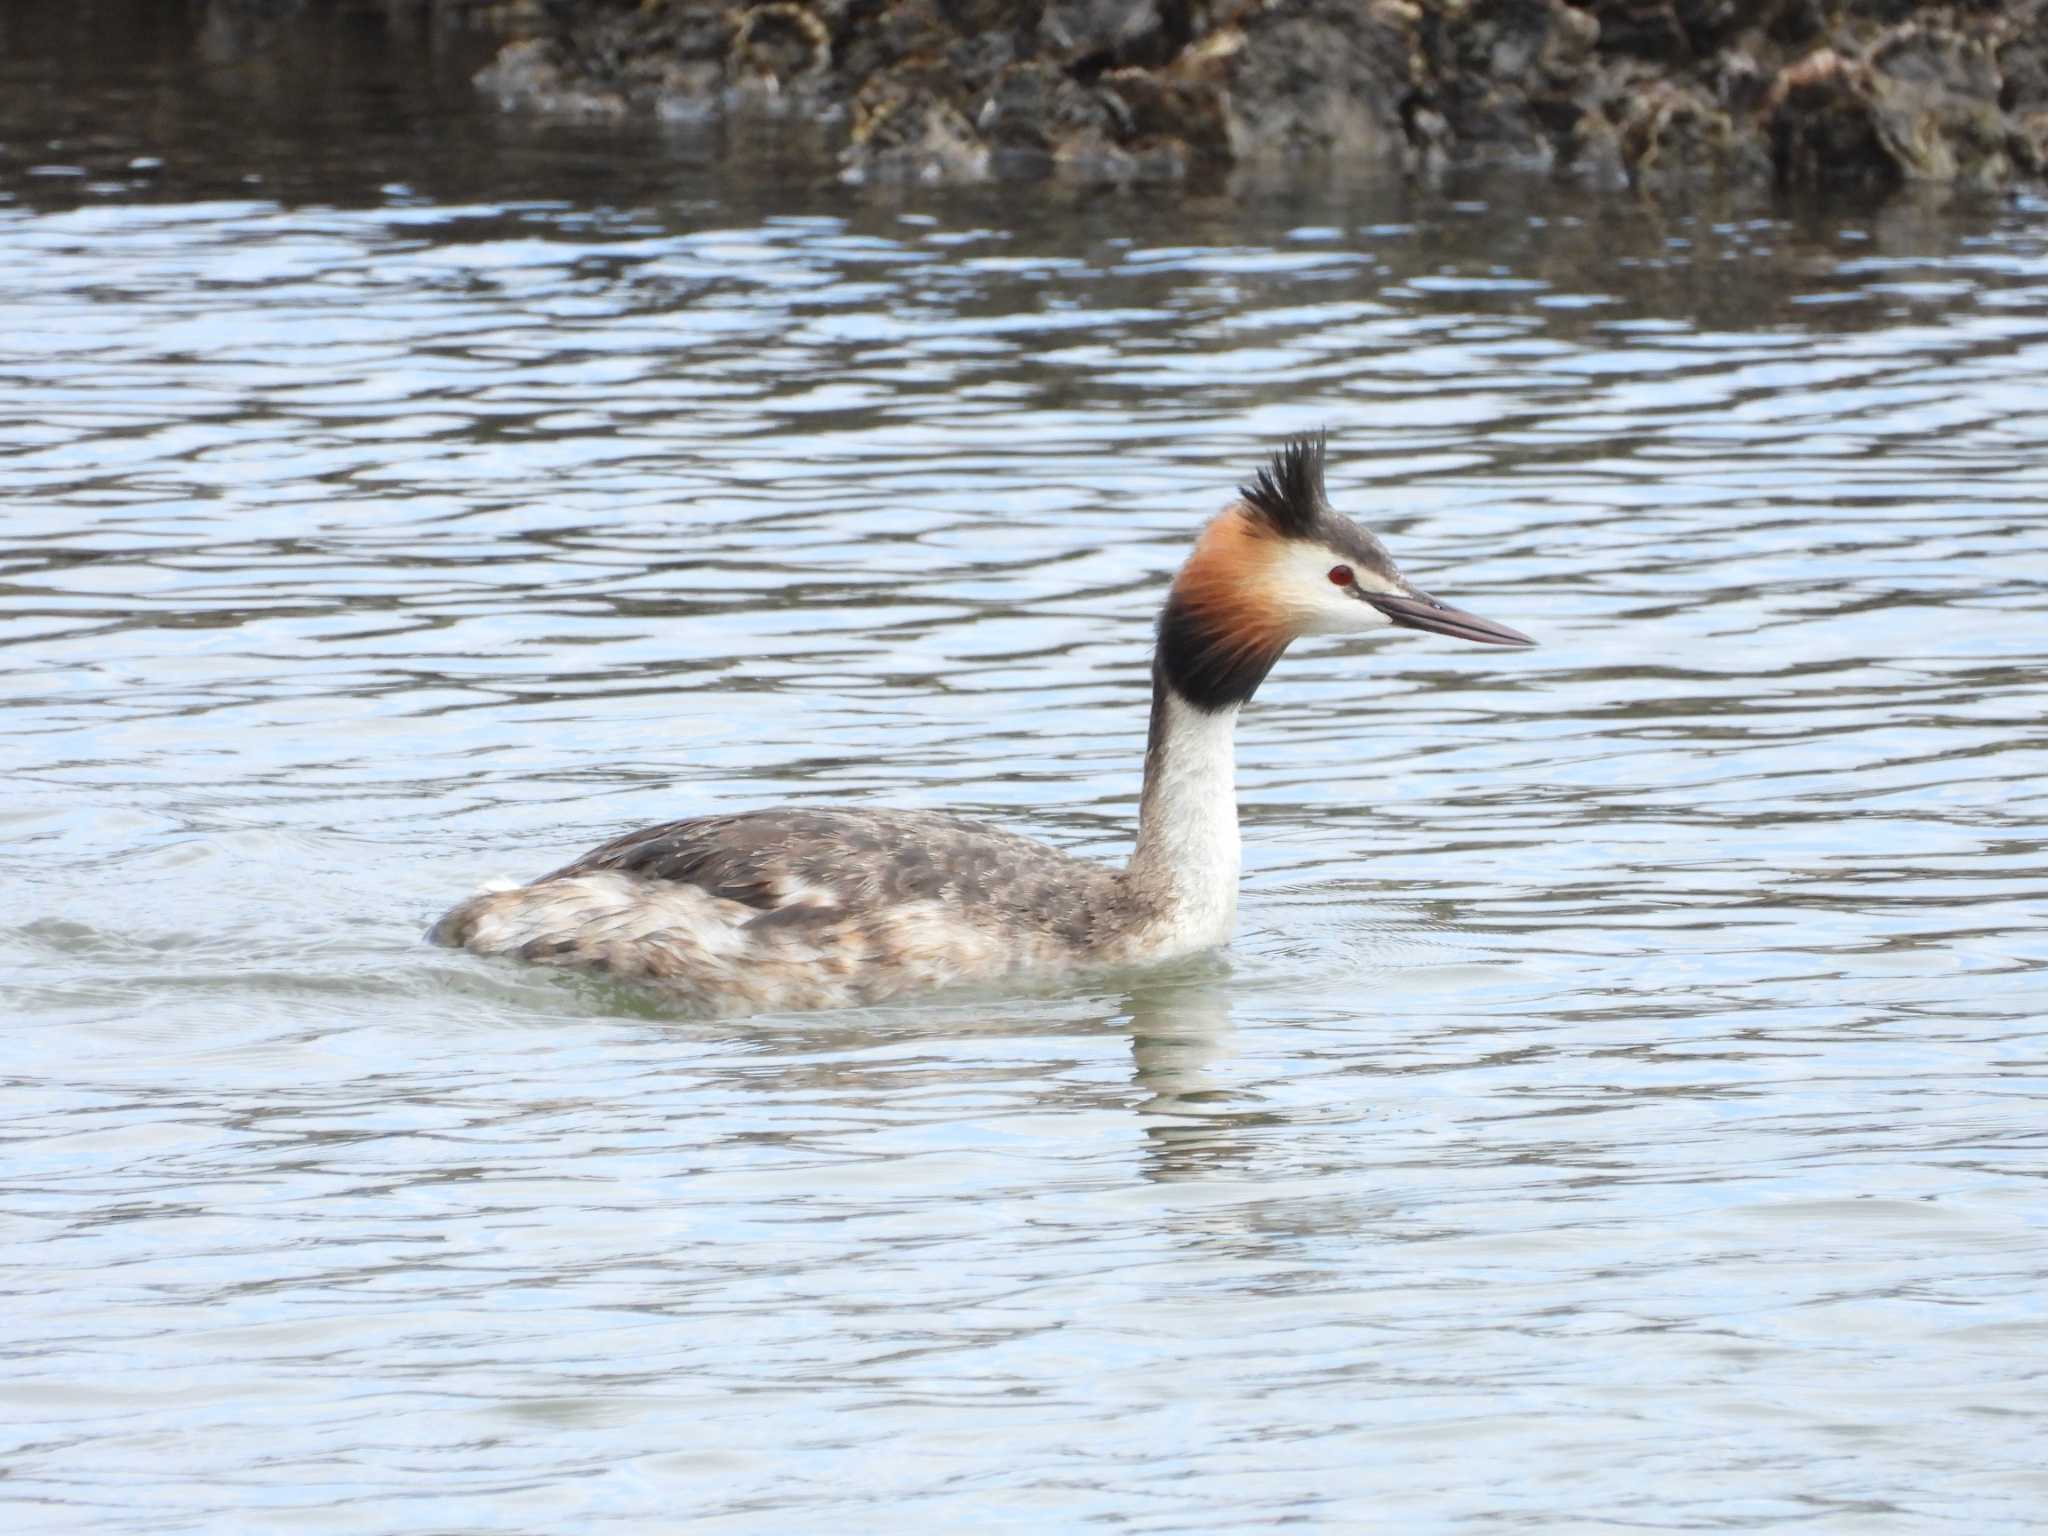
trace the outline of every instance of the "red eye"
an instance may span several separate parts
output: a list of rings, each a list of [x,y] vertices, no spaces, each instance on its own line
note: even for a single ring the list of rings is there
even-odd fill
[[[1348,565],[1340,564],[1332,567],[1328,573],[1329,580],[1334,584],[1341,587],[1353,585],[1354,579],[1354,573]]]

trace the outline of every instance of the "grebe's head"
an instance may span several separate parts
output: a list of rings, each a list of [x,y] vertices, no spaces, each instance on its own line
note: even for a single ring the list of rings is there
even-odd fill
[[[1517,631],[1443,604],[1405,579],[1375,535],[1330,508],[1324,492],[1324,435],[1290,440],[1233,503],[1208,525],[1174,583],[1160,621],[1157,666],[1165,682],[1196,708],[1215,712],[1247,702],[1291,641],[1309,635],[1360,633],[1395,626],[1429,630],[1482,643],[1523,646],[1535,643]]]

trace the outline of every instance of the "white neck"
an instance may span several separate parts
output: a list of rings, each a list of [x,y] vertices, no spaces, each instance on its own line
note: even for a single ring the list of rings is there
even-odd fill
[[[1160,936],[1162,954],[1190,952],[1227,942],[1235,923],[1240,867],[1240,844],[1234,784],[1234,728],[1238,712],[1235,706],[1213,713],[1197,710],[1163,682],[1156,684],[1137,839],[1128,870],[1129,878],[1162,904],[1165,930]]]

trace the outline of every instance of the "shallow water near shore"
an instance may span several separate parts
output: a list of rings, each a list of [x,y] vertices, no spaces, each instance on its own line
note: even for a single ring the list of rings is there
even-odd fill
[[[1309,191],[853,193],[811,176],[723,173],[705,141],[506,121],[366,53],[323,82],[317,135],[296,126],[288,68],[234,118],[128,110],[169,67],[148,37],[0,110],[0,751],[0,1112],[5,1122],[0,1501],[14,1529],[375,1531],[952,1529],[2035,1530],[2048,1499],[2043,895],[2048,887],[2048,205],[2035,201],[1681,211],[1509,177],[1427,188],[1332,175]],[[1153,608],[1194,529],[1285,433],[1329,428],[1332,490],[1426,587],[1543,642],[1507,653],[1420,635],[1297,648],[1239,730],[1246,869],[1240,939],[1224,957],[1031,995],[705,1023],[636,992],[430,950],[420,931],[483,878],[533,875],[634,823],[779,801],[953,808],[1116,858],[1135,810]]]

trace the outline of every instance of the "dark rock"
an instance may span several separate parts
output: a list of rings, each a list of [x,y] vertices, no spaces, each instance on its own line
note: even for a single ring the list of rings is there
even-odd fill
[[[1334,152],[1369,158],[1395,158],[1408,152],[1403,109],[1418,85],[1421,6],[1400,0],[1279,0],[1248,16],[1239,31],[1214,37],[1209,48],[1227,85],[1226,118],[1230,150],[1239,159],[1272,153]]]
[[[1044,54],[1069,66],[1098,71],[1110,67],[1155,66],[1166,63],[1189,39],[1189,16],[1186,4],[1163,5],[1160,0],[1046,0],[1036,31],[1038,44]]]
[[[1781,182],[1810,184],[1828,181],[1890,182],[1897,180],[1897,169],[1888,156],[1868,109],[1873,90],[1868,65],[1823,47],[1780,72],[1767,93],[1760,112],[1767,127],[1776,175]]]
[[[1675,0],[1592,0],[1588,7],[1599,24],[1599,45],[1604,52],[1620,53],[1677,66],[1689,65],[1695,56],[1692,42],[1678,15]]]
[[[1770,27],[1785,8],[1785,0],[1672,0],[1672,9],[1694,56],[1704,60],[1748,30]]]
[[[1434,102],[1466,154],[1479,158],[1522,158],[1545,164],[1557,162],[1575,134],[1587,107],[1579,92],[1592,82],[1600,24],[1593,15],[1558,0],[1472,0],[1466,5],[1427,8],[1420,34],[1435,84]]]
[[[1660,81],[1632,97],[1630,112],[1620,128],[1623,156],[1637,182],[1666,182],[1724,176],[1733,163],[1737,132],[1729,115],[1699,88]]]
[[[938,0],[940,13],[949,29],[959,35],[973,35],[1006,30],[1029,32],[1037,26],[1046,0]]]
[[[1708,75],[1718,103],[1734,122],[1745,122],[1755,116],[1769,88],[1772,77],[1754,55],[1739,46],[1718,54]]]
[[[876,73],[863,84],[853,101],[847,173],[857,180],[950,182],[976,180],[988,174],[989,149],[969,120],[952,101],[953,79],[941,64],[920,69]]]
[[[1768,40],[1784,46],[1803,49],[1817,45],[1826,32],[1828,15],[1820,0],[1784,0],[1763,23],[1763,30]]]
[[[909,60],[940,57],[960,36],[947,25],[934,0],[905,0],[863,13],[836,33],[836,71],[852,91],[881,71],[894,68]],[[1001,51],[1006,64],[1012,51],[1005,34],[986,34]]]
[[[1621,186],[1629,182],[1630,176],[1618,127],[1604,113],[1590,112],[1582,115],[1565,142],[1561,165],[1576,178],[1596,185]]]
[[[1102,157],[1114,141],[1117,117],[1098,91],[1083,85],[1052,61],[1041,59],[1011,65],[995,80],[973,123],[990,150],[999,173],[1026,175],[1048,174],[1060,158]]]
[[[1945,27],[1907,23],[1886,34],[1870,52],[1875,92],[1873,115],[1880,137],[1905,178],[1995,186],[2012,178],[2012,133],[2000,104],[2002,81],[1990,39],[1965,35]]]
[[[1836,7],[1841,15],[1850,21],[1873,23],[1879,26],[1891,26],[1908,20],[1916,10],[1922,8],[1920,0],[1836,0]]]
[[[643,111],[707,115],[766,108],[782,124],[793,114],[835,125],[849,175],[955,180],[996,174],[1128,181],[1252,159],[1310,154],[1383,161],[1427,173],[1463,160],[1520,160],[1576,175],[1657,185],[1711,178],[1785,183],[1943,181],[1995,186],[2048,169],[2048,0],[1255,0],[482,0],[382,0],[474,24],[480,16],[510,40],[477,82],[509,104],[588,116]],[[288,15],[295,0],[220,0]]]
[[[2003,43],[1998,54],[1999,69],[2004,83],[2001,98],[2014,138],[2015,159],[2030,176],[2048,175],[2048,6],[2041,6],[2028,26]]]
[[[1779,179],[1791,183],[1936,181],[2002,186],[2022,167],[2038,161],[2038,147],[2025,122],[2010,117],[2001,102],[2007,93],[1995,38],[1961,31],[1944,22],[1907,22],[1882,32],[1858,57],[1823,48],[1785,69],[1771,87],[1762,106]]]
[[[1224,163],[1231,158],[1230,109],[1220,70],[1197,68],[1168,70],[1124,69],[1103,75],[1100,84],[1122,109],[1124,144],[1138,152],[1167,146],[1183,161]]]
[[[597,83],[563,49],[549,41],[536,38],[509,43],[475,78],[476,86],[504,106],[529,109],[554,115],[587,117],[624,115],[629,108],[625,96],[614,87]]]
[[[814,10],[790,0],[773,0],[728,13],[731,30],[726,59],[729,78],[736,84],[753,84],[775,93],[803,82],[821,80],[832,63],[832,36],[826,24]]]
[[[984,100],[999,78],[1020,56],[1019,50],[1026,40],[1009,33],[997,32],[952,39],[943,50],[947,65],[954,73],[959,91],[958,100],[964,105]]]
[[[664,92],[679,88],[694,92],[716,91],[725,83],[724,60],[734,31],[730,12],[695,0],[645,7],[605,0],[579,5],[566,0],[539,0],[537,13],[526,13],[536,34],[511,43],[477,76],[477,84],[510,106],[575,115],[614,115],[654,105]]]
[[[2004,83],[2001,104],[2010,112],[2021,115],[2048,112],[2048,6],[2042,6],[2030,19],[2032,23],[2004,41],[1998,51],[1998,68]]]

